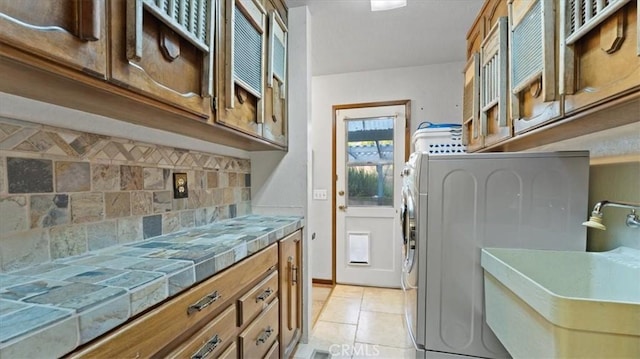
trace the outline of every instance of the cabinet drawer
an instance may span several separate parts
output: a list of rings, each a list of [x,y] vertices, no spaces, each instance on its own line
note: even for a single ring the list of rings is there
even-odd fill
[[[239,337],[239,342],[241,357],[246,358],[260,358],[264,357],[278,337],[279,332],[278,323],[279,304],[278,299],[275,299],[260,316],[241,333]]]
[[[264,358],[267,359],[278,359],[279,357],[279,344],[277,340],[272,346],[267,353]]]
[[[214,315],[225,306],[234,303],[228,301],[251,283],[256,281],[277,264],[277,248],[275,244],[244,260],[227,270],[198,285],[185,293],[161,305],[137,319],[130,322],[80,351],[75,353],[70,357],[112,358],[117,357],[150,357],[159,352],[171,349],[165,347],[179,338],[184,333],[192,331],[197,327],[205,325],[205,320],[211,320]]]
[[[222,349],[235,339],[236,329],[235,325],[236,311],[235,306],[231,304],[223,313],[218,316],[197,333],[188,341],[169,354],[167,357],[172,358],[195,358],[202,359],[215,357],[223,351]]]
[[[264,308],[271,300],[277,296],[278,288],[278,272],[276,271],[254,287],[246,294],[238,300],[238,325],[241,326],[252,318]]]
[[[234,343],[217,358],[220,359],[234,359],[238,358],[237,347],[235,341]]]

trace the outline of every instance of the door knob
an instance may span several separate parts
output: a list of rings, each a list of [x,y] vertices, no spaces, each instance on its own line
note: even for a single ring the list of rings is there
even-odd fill
[[[343,205],[339,205],[338,208],[339,210],[344,211],[347,209],[347,206]]]
[[[340,191],[337,193],[341,196],[344,196],[345,192],[341,190],[342,191]]]

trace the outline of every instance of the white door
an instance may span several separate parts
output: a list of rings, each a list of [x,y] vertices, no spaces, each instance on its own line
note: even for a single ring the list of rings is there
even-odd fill
[[[405,105],[341,109],[336,111],[336,199],[336,279],[338,283],[384,287],[400,287],[402,238],[398,214],[401,198],[401,179],[400,175],[405,159],[405,130],[406,122]]]

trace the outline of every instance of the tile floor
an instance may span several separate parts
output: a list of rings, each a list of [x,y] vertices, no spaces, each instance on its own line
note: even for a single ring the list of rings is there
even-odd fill
[[[329,351],[332,358],[413,358],[412,345],[406,329],[403,313],[403,295],[401,290],[393,289],[336,285],[334,289],[314,286],[312,290],[314,326],[309,344],[300,344],[294,356],[297,359],[310,358],[314,349]]]

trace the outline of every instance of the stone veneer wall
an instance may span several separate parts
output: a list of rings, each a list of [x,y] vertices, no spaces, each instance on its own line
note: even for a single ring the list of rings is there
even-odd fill
[[[9,271],[118,244],[137,241],[250,213],[251,209],[250,188],[250,159],[240,159],[75,131],[4,118],[0,118],[0,271]],[[187,172],[189,197],[181,199],[173,199],[173,172]]]

